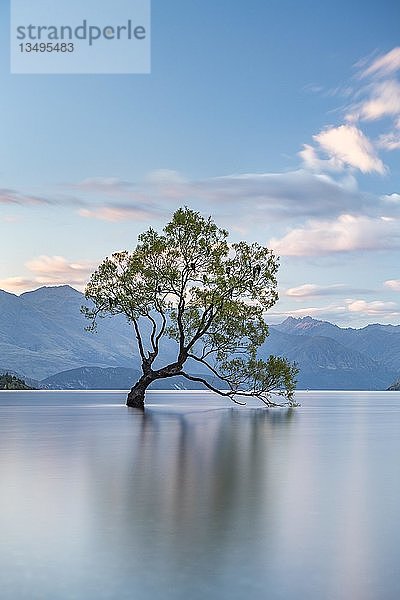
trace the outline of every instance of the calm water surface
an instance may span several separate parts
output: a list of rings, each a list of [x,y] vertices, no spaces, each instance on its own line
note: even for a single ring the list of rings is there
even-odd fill
[[[171,599],[397,600],[400,596],[399,558],[400,536],[400,393],[306,392],[297,394],[302,406],[294,411],[223,407],[209,394],[150,394],[150,405],[144,415],[123,406],[125,393],[31,392],[1,392],[0,399],[0,598],[4,599],[135,599]]]

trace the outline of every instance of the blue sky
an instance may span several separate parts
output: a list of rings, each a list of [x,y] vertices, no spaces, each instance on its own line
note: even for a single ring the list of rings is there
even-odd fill
[[[150,224],[160,228],[178,206],[186,204],[213,216],[219,224],[231,230],[233,239],[257,240],[272,247],[281,257],[280,300],[272,312],[276,321],[290,314],[325,318],[342,325],[359,326],[372,322],[400,323],[400,167],[400,47],[398,2],[247,1],[152,1],[152,73],[148,75],[10,75],[8,2],[0,0],[0,241],[0,288],[17,293],[44,285],[68,283],[81,289],[91,270],[112,250],[134,247],[138,233]]]

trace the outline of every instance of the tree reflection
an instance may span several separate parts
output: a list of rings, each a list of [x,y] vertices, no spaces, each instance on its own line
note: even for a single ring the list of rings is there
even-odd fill
[[[129,451],[118,463],[112,459],[113,470],[106,478],[103,473],[96,477],[97,483],[102,482],[101,489],[96,485],[93,520],[96,531],[102,536],[101,544],[115,542],[112,535],[118,535],[118,560],[126,561],[127,552],[132,558],[130,568],[146,569],[147,561],[158,565],[159,575],[176,572],[176,567],[185,565],[188,573],[201,563],[203,571],[215,572],[215,562],[237,554],[239,539],[242,548],[262,558],[265,545],[274,534],[275,522],[274,513],[279,505],[280,483],[285,474],[282,470],[288,431],[296,413],[290,409],[269,411],[264,409],[229,409],[173,413],[149,409],[143,413],[131,412],[132,434]],[[88,469],[88,473],[108,462],[99,461],[98,456]]]

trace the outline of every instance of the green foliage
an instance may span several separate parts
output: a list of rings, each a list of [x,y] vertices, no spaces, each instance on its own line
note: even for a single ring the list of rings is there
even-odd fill
[[[236,395],[257,397],[268,405],[276,405],[271,398],[271,391],[282,395],[288,405],[294,405],[293,399],[297,369],[284,359],[270,356],[267,362],[257,358],[257,350],[269,334],[263,315],[278,300],[276,276],[279,262],[271,251],[256,243],[250,244],[243,242],[228,244],[228,232],[217,227],[211,218],[205,219],[200,214],[185,207],[176,211],[161,234],[151,228],[139,236],[138,244],[132,252],[117,252],[105,259],[93,274],[86,288],[85,297],[93,303],[93,308],[82,309],[91,322],[89,329],[95,329],[100,316],[123,314],[133,325],[142,361],[143,373],[158,378],[181,375],[189,379],[202,381],[207,387],[234,399]],[[201,363],[224,382],[225,392],[218,391],[205,380],[191,375],[182,369],[186,361]],[[176,361],[158,370],[153,368],[163,336],[174,339],[178,346]],[[151,325],[151,333],[146,340],[141,326],[145,318]]]
[[[0,390],[27,390],[31,389],[24,381],[20,379],[15,376],[8,373],[0,374]]]

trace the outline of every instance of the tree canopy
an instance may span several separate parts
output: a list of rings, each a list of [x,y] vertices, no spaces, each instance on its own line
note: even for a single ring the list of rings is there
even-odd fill
[[[264,313],[278,300],[276,275],[279,261],[270,250],[256,243],[228,243],[228,232],[218,227],[213,220],[185,207],[178,209],[160,234],[152,228],[139,235],[137,247],[132,251],[117,252],[106,258],[92,275],[85,291],[86,299],[92,302],[91,307],[83,307],[83,311],[91,323],[88,329],[95,329],[99,317],[122,314],[132,324],[142,365],[142,376],[129,393],[127,402],[129,406],[143,407],[146,388],[155,380],[177,376],[201,383],[207,388],[240,404],[245,403],[245,397],[255,397],[268,406],[295,405],[294,396],[297,367],[283,358],[270,355],[265,361],[256,353],[269,335]],[[171,363],[161,366],[156,362],[165,336],[176,341],[176,355]],[[210,376],[196,374],[195,365]]]
[[[23,380],[19,378],[14,375],[7,373],[0,373],[0,390],[29,390],[33,389],[26,384]]]

